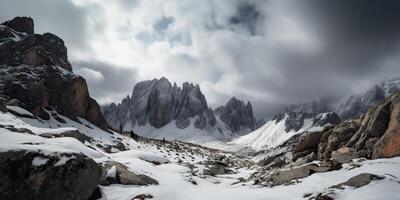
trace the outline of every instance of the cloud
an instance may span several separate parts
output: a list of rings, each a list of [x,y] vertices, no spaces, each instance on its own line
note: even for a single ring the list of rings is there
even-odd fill
[[[54,32],[65,40],[69,50],[69,57],[76,72],[87,77],[91,93],[102,102],[118,101],[126,95],[130,94],[134,84],[139,81],[164,76],[179,84],[185,81],[199,83],[210,105],[214,107],[223,104],[232,96],[252,101],[256,116],[269,118],[287,104],[309,101],[320,98],[328,98],[333,105],[348,95],[362,92],[377,82],[399,75],[400,69],[397,64],[400,60],[399,42],[400,28],[400,2],[393,0],[374,1],[348,0],[327,1],[309,0],[302,1],[282,0],[236,0],[222,1],[218,0],[188,1],[175,0],[97,1],[72,0],[68,1],[52,1],[48,0],[26,1],[17,0],[0,2],[0,19],[6,20],[16,15],[30,15],[34,17],[37,30]]]
[[[101,104],[105,104],[119,100],[131,94],[133,87],[134,83],[137,82],[137,74],[136,70],[128,67],[122,66],[117,66],[106,63],[99,61],[93,60],[89,61],[87,60],[85,61],[78,61],[72,63],[75,69],[75,73],[84,77],[87,81],[91,96],[98,100]]]

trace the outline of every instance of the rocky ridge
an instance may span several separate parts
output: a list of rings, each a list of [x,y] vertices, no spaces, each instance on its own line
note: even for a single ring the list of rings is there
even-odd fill
[[[50,33],[38,34],[34,34],[33,18],[23,17],[17,17],[0,25],[0,98],[2,103],[9,105],[17,105],[24,108],[43,119],[49,119],[49,110],[55,110],[61,114],[79,122],[79,118],[86,119],[105,130],[108,128],[107,124],[100,111],[100,107],[95,100],[90,97],[85,79],[77,75],[73,74],[71,65],[68,60],[67,55],[67,50],[62,39]]]
[[[178,87],[176,83],[172,84],[167,78],[163,78],[140,82],[135,85],[131,96],[127,96],[121,103],[117,104],[113,103],[107,106],[102,107],[102,111],[108,123],[116,129],[120,129],[121,125],[124,130],[133,130],[137,127],[149,125],[157,129],[164,127],[168,124],[173,123],[177,129],[185,129],[191,126],[206,132],[211,132],[224,133],[228,138],[240,134],[256,129],[256,121],[253,115],[252,107],[250,101],[247,104],[233,97],[229,100],[226,105],[218,107],[215,111],[208,106],[206,99],[200,89],[199,85],[195,85],[187,82],[183,83],[182,87]],[[168,138],[168,135],[162,136]]]

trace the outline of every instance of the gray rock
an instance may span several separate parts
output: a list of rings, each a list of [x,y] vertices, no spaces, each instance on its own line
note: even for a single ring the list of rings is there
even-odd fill
[[[311,163],[303,166],[291,169],[289,169],[279,170],[272,173],[267,179],[267,181],[271,183],[273,187],[274,186],[278,185],[287,184],[294,180],[304,178],[309,176],[317,172],[318,172],[318,165],[316,164]]]
[[[367,185],[372,181],[375,180],[381,180],[385,178],[386,177],[376,175],[374,174],[366,173],[362,173],[360,174],[355,176],[351,178],[345,182],[339,184],[333,187],[340,188],[341,188],[344,186],[348,186],[352,187],[357,188]]]
[[[237,99],[233,96],[226,104],[225,106],[221,106],[216,109],[215,112],[218,117],[229,127],[232,132],[239,132],[240,130],[244,130],[246,129],[251,130],[255,130],[256,126],[256,121],[253,115],[252,104],[248,101],[246,105],[243,101]]]
[[[139,185],[143,186],[152,185],[158,185],[157,181],[145,175],[138,175],[130,171],[129,170],[126,166],[120,163],[112,161],[106,161],[102,166],[100,184],[106,186],[113,184],[134,185]],[[115,169],[115,176],[111,176],[107,173],[113,168]]]
[[[216,122],[215,116],[211,109],[209,109],[205,98],[201,91],[199,86],[184,82],[181,89],[175,84],[171,84],[168,79],[162,77],[162,78],[149,81],[144,81],[135,85],[131,97],[126,97],[119,105],[111,104],[102,108],[103,113],[110,126],[117,129],[122,125],[130,124],[134,126],[137,125],[144,125],[149,124],[156,128],[160,128],[173,121],[174,120],[177,127],[181,129],[187,128],[190,124],[190,118],[197,118],[196,127],[202,129],[208,126],[214,126]]]
[[[356,149],[347,147],[343,147],[337,150],[338,151],[333,151],[332,154],[332,160],[342,163],[347,163],[351,161],[356,158],[359,158],[360,156]]]
[[[71,137],[76,139],[83,143],[86,141],[90,142],[91,140],[91,138],[82,133],[77,130],[73,130],[75,131],[66,131],[59,134],[48,133],[44,133],[40,134],[40,136],[50,138],[67,137]]]
[[[229,169],[221,165],[212,165],[206,169],[203,170],[203,175],[216,176],[216,175],[227,174],[232,173],[232,170]]]
[[[82,200],[87,200],[93,193],[98,186],[100,175],[100,167],[96,162],[82,154],[60,153],[50,155],[46,155],[36,152],[31,152],[21,150],[17,151],[0,152],[0,199],[10,199],[31,200],[52,199],[67,200],[71,199]],[[60,156],[71,158],[64,164],[57,164],[60,160]],[[35,165],[34,159],[39,159],[44,162]]]

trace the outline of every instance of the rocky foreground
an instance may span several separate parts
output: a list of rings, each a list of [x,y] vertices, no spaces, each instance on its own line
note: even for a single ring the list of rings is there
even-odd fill
[[[185,142],[150,139],[137,135],[133,132],[120,132],[109,128],[100,111],[98,104],[90,96],[84,79],[74,74],[67,58],[66,49],[62,40],[53,34],[46,33],[42,35],[34,33],[33,20],[25,17],[18,17],[0,25],[0,199],[57,199],[62,200],[73,199],[82,200],[93,199],[114,200],[148,199],[171,200],[204,199],[252,199],[256,200],[271,199],[398,199],[398,191],[400,184],[400,93],[396,93],[372,106],[364,115],[339,123],[333,113],[326,117],[316,115],[311,117],[319,122],[328,119],[333,119],[334,123],[319,130],[308,129],[289,138],[286,142],[271,149],[264,149],[248,154],[242,149],[237,152],[227,152]],[[162,118],[154,118],[155,125],[167,122]],[[229,104],[220,113],[229,117]],[[302,129],[295,123],[288,123],[298,132]],[[301,117],[303,122],[310,117],[303,114],[294,117]]]

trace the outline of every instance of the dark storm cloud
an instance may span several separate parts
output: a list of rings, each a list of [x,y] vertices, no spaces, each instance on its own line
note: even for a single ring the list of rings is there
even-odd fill
[[[331,103],[335,104],[347,95],[361,92],[374,84],[386,79],[400,75],[400,67],[398,63],[387,64],[387,61],[393,60],[398,61],[400,54],[399,48],[400,38],[400,1],[368,1],[348,0],[330,1],[308,0],[295,2],[292,6],[296,9],[285,11],[294,13],[298,20],[303,22],[309,30],[317,36],[322,48],[316,53],[307,53],[307,47],[302,51],[297,51],[290,47],[277,47],[270,53],[274,55],[274,61],[277,65],[279,80],[273,78],[267,79],[260,77],[249,82],[249,87],[258,87],[262,90],[275,96],[275,103],[282,102],[311,101],[312,99],[328,97]],[[364,85],[357,86],[361,81]]]
[[[87,40],[87,28],[86,30],[87,23],[86,18],[87,14],[87,10],[81,7],[76,6],[70,1],[39,0],[30,1],[22,0],[13,0],[9,1],[5,0],[6,1],[0,1],[0,21],[5,21],[13,18],[17,16],[30,16],[34,19],[35,27],[35,32],[38,33],[50,32],[55,34],[62,38],[66,43],[67,46],[73,48],[86,48]]]
[[[261,19],[262,21],[263,16],[257,9],[256,4],[248,2],[243,2],[238,5],[236,12],[234,16],[230,17],[229,21],[230,23],[235,25],[240,26],[246,30],[252,35],[256,35],[257,33],[257,28],[260,24],[259,23]]]
[[[94,3],[80,2],[78,6],[68,1],[37,0],[33,1],[15,0],[13,1],[0,1],[0,20],[4,21],[18,15],[32,16],[35,20],[36,32],[53,32],[65,40],[69,51],[79,49],[76,59],[85,60],[72,62],[76,73],[84,75],[90,87],[91,94],[102,102],[120,100],[122,96],[130,94],[140,71],[140,79],[166,76],[173,82],[190,81],[201,85],[203,91],[214,107],[225,103],[233,95],[252,102],[254,111],[258,117],[270,118],[287,104],[310,101],[326,97],[333,106],[348,95],[362,92],[375,83],[400,75],[400,1],[392,0],[371,1],[357,0],[269,0],[239,0],[169,1],[161,2],[140,0],[98,1]],[[130,68],[95,61],[97,58],[111,62],[134,65]],[[135,60],[113,58],[126,54],[139,59]],[[109,46],[112,52],[107,51]]]
[[[124,67],[118,67],[107,63],[96,61],[83,61],[81,62],[73,62],[74,69],[76,73],[83,76],[86,80],[88,84],[89,88],[93,88],[90,91],[91,96],[102,103],[109,103],[115,99],[121,99],[127,95],[131,94],[133,86],[137,81],[137,73],[135,69]]]

